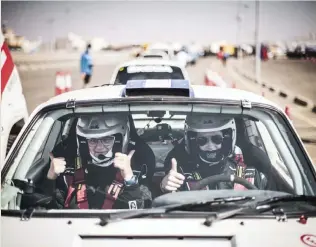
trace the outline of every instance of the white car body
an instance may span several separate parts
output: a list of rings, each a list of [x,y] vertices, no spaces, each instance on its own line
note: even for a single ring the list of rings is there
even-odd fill
[[[152,66],[172,66],[177,67],[181,70],[184,77],[184,80],[190,80],[189,75],[186,69],[177,62],[175,61],[162,59],[156,58],[157,59],[142,58],[138,58],[140,59],[136,59],[121,63],[120,65],[115,68],[111,78],[109,84],[112,85],[114,84],[118,73],[119,73],[120,68],[124,67],[133,66],[147,66],[145,65]]]
[[[169,57],[170,59],[174,59],[175,53],[173,47],[171,45],[160,43],[156,43],[149,45],[146,50],[149,51],[158,52],[162,52],[166,53]]]
[[[177,53],[176,58],[179,63],[184,67],[186,67],[190,61],[190,55],[187,53],[183,51],[181,51]]]
[[[215,246],[219,247],[234,246],[250,247],[255,245],[260,247],[273,246],[302,246],[315,246],[316,240],[316,217],[309,218],[306,224],[299,223],[297,219],[290,219],[282,221],[272,217],[259,219],[255,218],[235,218],[218,221],[209,226],[204,225],[205,218],[200,217],[150,218],[138,218],[111,222],[104,226],[99,225],[100,217],[57,216],[61,213],[78,213],[78,210],[50,210],[47,212],[56,217],[34,217],[27,221],[21,221],[20,217],[14,216],[2,215],[2,246],[17,246],[29,247],[46,246],[74,247],[101,246],[160,246],[165,243],[169,246]],[[45,107],[59,103],[66,104],[68,100],[73,99],[80,101],[111,99],[119,99],[124,85],[116,85],[78,90],[59,95],[38,106],[31,115],[26,126],[30,124],[37,113]],[[283,112],[283,117],[291,125],[290,120],[279,107],[265,98],[252,93],[236,89],[192,85],[195,98],[215,100],[246,100],[251,103],[264,104]],[[92,213],[103,214],[104,210],[80,210],[81,215],[88,215]],[[106,212],[116,212],[116,210]],[[17,238],[14,233],[18,234]]]
[[[288,124],[292,126],[294,134],[298,137],[298,133],[294,127],[293,123],[285,113],[278,105],[271,101],[263,97],[253,93],[238,89],[233,88],[213,87],[206,86],[202,85],[190,85],[194,91],[194,97],[199,98],[217,100],[231,100],[246,101],[257,104],[262,104],[267,105],[273,107],[284,114],[282,116],[288,120]],[[28,119],[17,139],[19,139],[22,133],[25,129],[31,122],[34,116],[44,108],[48,106],[60,103],[64,103],[66,104],[69,100],[73,99],[85,101],[105,99],[116,99],[121,97],[122,90],[124,89],[126,85],[110,85],[112,86],[99,87],[82,89],[69,92],[58,95],[43,103],[37,106]],[[305,150],[309,160],[311,161],[311,158],[308,154],[301,140],[299,140],[301,143],[304,150]],[[275,153],[274,150],[275,147],[271,146],[271,148],[267,151],[271,153]],[[16,142],[8,154],[7,159],[14,148]],[[315,166],[313,167],[315,171],[316,172]],[[183,80],[189,80],[188,78]]]
[[[204,51],[203,47],[200,44],[194,43],[190,45],[188,45],[188,49],[189,53],[199,56],[199,57],[204,55]]]
[[[27,125],[31,122],[33,117],[40,111],[45,107],[55,104],[62,103],[66,104],[68,100],[74,99],[82,101],[96,100],[105,99],[113,99],[120,98],[121,96],[122,89],[124,89],[126,85],[112,85],[113,83],[109,84],[113,86],[101,87],[97,87],[89,88],[67,92],[53,97],[47,101],[37,106],[30,116],[26,124]],[[264,97],[258,95],[254,93],[238,89],[231,88],[211,87],[206,86],[202,85],[191,85],[194,91],[194,97],[199,98],[217,100],[245,100],[254,103],[259,104],[263,104],[268,105],[277,109],[283,113],[285,118],[289,120],[289,125],[290,123],[294,129],[294,126],[289,118],[285,113],[283,109],[273,102]],[[161,64],[166,64],[170,65],[175,63],[174,62],[161,60],[156,60],[161,62]],[[132,61],[120,65],[127,66],[137,64]],[[187,77],[183,80],[189,80]],[[299,133],[295,131],[295,135]]]
[[[173,50],[177,52],[181,50],[182,46],[182,45],[183,44],[179,43],[176,42],[172,44],[172,46]]]
[[[15,246],[34,247],[43,246],[52,247],[57,246],[64,247],[81,247],[122,246],[127,245],[132,247],[159,246],[163,244],[167,246],[179,247],[188,246],[207,246],[226,247],[230,246],[243,247],[253,246],[264,247],[270,246],[273,247],[285,246],[298,247],[304,247],[315,246],[316,236],[315,231],[316,219],[311,217],[306,225],[298,223],[294,218],[285,222],[280,222],[276,219],[229,219],[214,223],[210,228],[202,224],[206,220],[202,218],[148,219],[132,219],[110,223],[105,226],[98,225],[99,218],[73,218],[69,217],[57,218],[34,218],[28,221],[22,221],[18,218],[2,217],[2,236],[2,245],[8,247]],[[12,237],[13,232],[19,233],[19,237]],[[90,209],[87,213],[91,213]]]
[[[138,57],[142,58],[155,59],[159,58],[162,59],[168,59],[166,60],[170,59],[168,55],[164,52],[160,51],[146,51],[139,55],[141,56]]]
[[[3,37],[1,33],[1,99],[1,132],[0,157],[1,167],[4,161],[6,154],[7,148],[11,146],[14,140],[24,124],[28,118],[28,112],[25,97],[23,91],[21,82],[18,71],[13,61],[9,50],[7,46],[4,42]]]

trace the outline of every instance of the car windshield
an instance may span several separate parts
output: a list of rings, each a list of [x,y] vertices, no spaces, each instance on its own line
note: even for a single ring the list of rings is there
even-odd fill
[[[2,209],[24,209],[38,204],[46,200],[46,204],[40,207],[52,209],[131,209],[150,208],[153,200],[172,191],[181,191],[194,195],[199,190],[209,190],[209,193],[229,190],[241,194],[249,189],[260,193],[267,191],[283,192],[296,195],[315,195],[316,184],[309,163],[293,132],[279,113],[270,109],[252,107],[253,109],[243,114],[240,106],[225,105],[225,102],[213,104],[164,102],[147,102],[131,101],[98,105],[78,104],[74,113],[72,109],[55,109],[44,111],[36,117],[29,127],[25,136],[19,142],[15,152],[11,154],[2,172],[2,190],[1,195]],[[22,189],[27,199],[16,200]]]
[[[121,67],[118,72],[115,80],[114,84],[121,84],[125,85],[126,84],[128,80],[135,80],[158,79],[185,79],[183,74],[181,68],[175,66],[161,65],[130,65],[132,66]]]

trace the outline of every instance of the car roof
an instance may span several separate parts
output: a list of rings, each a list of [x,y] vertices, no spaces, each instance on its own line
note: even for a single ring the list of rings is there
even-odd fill
[[[149,50],[152,49],[157,49],[157,50],[161,49],[165,49],[167,50],[172,49],[172,46],[168,44],[162,43],[153,43],[155,44],[150,44],[147,49]]]
[[[139,56],[150,55],[160,55],[164,57],[168,58],[168,56],[165,52],[161,51],[148,50],[150,51],[145,51]]]
[[[32,115],[39,111],[44,107],[55,104],[60,103],[65,103],[69,100],[74,99],[80,101],[98,100],[111,99],[117,99],[122,97],[121,94],[126,85],[110,85],[108,86],[103,86],[76,90],[61,94],[51,98],[46,102],[40,105],[33,111]],[[215,87],[200,85],[191,85],[194,92],[194,98],[197,99],[222,100],[235,100],[239,101],[243,100],[247,100],[253,103],[266,104],[274,107],[282,111],[280,107],[274,103],[261,96],[248,91],[232,88],[227,88]]]
[[[140,58],[136,59],[121,63],[118,67],[123,67],[137,65],[164,65],[178,67],[182,67],[177,61],[167,60],[166,60],[159,58],[155,58],[151,59],[147,58]]]

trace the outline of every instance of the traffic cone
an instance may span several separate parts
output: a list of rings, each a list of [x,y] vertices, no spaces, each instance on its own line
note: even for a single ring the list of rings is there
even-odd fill
[[[209,77],[207,73],[206,73],[204,78],[204,82],[206,86],[216,86],[216,85]]]
[[[65,75],[65,79],[64,77],[65,83],[65,92],[71,91],[72,89],[72,83],[71,76],[70,72],[66,72]]]
[[[59,95],[65,92],[65,78],[64,73],[59,71],[60,72],[56,72],[55,89],[55,95]]]
[[[208,78],[206,74],[205,73],[204,80],[204,84],[207,85],[208,85]]]

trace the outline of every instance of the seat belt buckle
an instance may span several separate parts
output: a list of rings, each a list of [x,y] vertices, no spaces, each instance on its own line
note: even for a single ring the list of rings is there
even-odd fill
[[[116,181],[113,181],[108,190],[107,193],[109,197],[109,199],[116,200],[123,187],[123,184]]]

